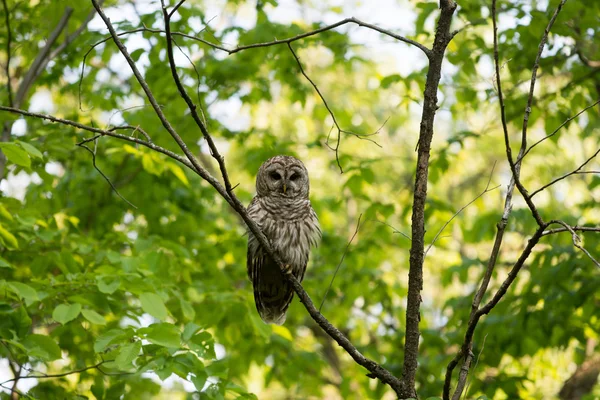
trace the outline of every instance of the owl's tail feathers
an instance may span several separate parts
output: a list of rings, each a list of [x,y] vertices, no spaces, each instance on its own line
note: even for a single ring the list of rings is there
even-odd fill
[[[281,282],[278,284],[272,285],[268,287],[261,285],[254,290],[254,294],[257,310],[260,316],[265,323],[281,325],[285,322],[287,310],[293,298],[293,291],[286,282]]]
[[[292,287],[284,278],[277,264],[268,260],[256,271],[253,277],[254,297],[257,310],[262,319],[266,323],[273,323],[281,326],[285,322],[287,310],[293,298],[294,293]]]

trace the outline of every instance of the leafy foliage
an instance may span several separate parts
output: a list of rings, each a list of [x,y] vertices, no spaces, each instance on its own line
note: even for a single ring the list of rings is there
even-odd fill
[[[93,166],[90,154],[76,146],[88,133],[35,119],[19,119],[2,111],[2,120],[13,125],[11,138],[0,143],[8,167],[0,204],[0,356],[17,365],[55,377],[21,380],[35,383],[27,394],[35,398],[143,399],[176,396],[205,399],[298,398],[391,398],[390,388],[370,378],[316,326],[298,302],[293,303],[285,326],[264,325],[256,313],[245,269],[246,230],[224,201],[197,176],[161,154],[104,136],[90,144],[98,167],[135,209],[120,199]],[[339,156],[345,172],[340,176],[335,155],[325,144],[332,125],[331,117],[285,45],[249,49],[229,56],[196,40],[176,36],[179,72],[225,156],[238,197],[249,203],[256,169],[267,157],[284,152],[302,157],[311,173],[311,198],[323,229],[323,242],[314,253],[303,285],[319,305],[361,214],[363,223],[342,264],[321,312],[346,334],[362,353],[401,376],[410,224],[416,138],[426,72],[417,61],[407,74],[392,59],[378,59],[369,43],[363,44],[352,28],[325,32],[293,43],[304,68],[325,96],[342,128],[363,134],[379,132],[372,138],[383,147],[342,133]],[[456,212],[483,190],[497,161],[492,183],[503,187],[477,200],[447,227],[428,253],[425,264],[418,388],[421,398],[439,396],[446,367],[462,342],[473,295],[488,259],[509,178],[493,79],[490,10],[475,0],[461,0],[455,26],[463,29],[449,46],[440,93],[426,214],[427,244]],[[468,398],[551,398],[587,355],[586,348],[600,337],[600,275],[587,256],[573,246],[569,233],[546,235],[504,300],[480,323],[475,339],[476,366],[469,381]],[[176,150],[111,41],[90,47],[107,36],[96,18],[42,70],[22,106],[94,126],[110,127],[126,125],[145,129],[157,145]],[[588,62],[600,59],[598,46],[600,3],[569,2],[559,17],[542,58],[534,106],[530,120],[530,143],[536,142],[600,97],[600,70]],[[534,58],[547,20],[559,1],[500,1],[500,54],[511,141],[517,146]],[[290,37],[325,25],[317,21],[280,22],[275,16],[282,8],[276,1],[260,2],[258,9],[243,2],[223,2],[223,15],[213,22],[208,3],[188,1],[180,8],[172,29],[228,48]],[[522,180],[531,191],[578,166],[600,146],[600,118],[597,105],[534,149],[524,160]],[[209,169],[216,168],[170,76],[162,34],[145,31],[122,36],[173,126]],[[65,10],[52,1],[26,2],[7,0],[12,36],[10,70],[14,92]],[[536,196],[543,216],[580,225],[599,226],[600,181],[596,173],[570,177]],[[496,291],[536,225],[523,202],[516,201],[489,294]],[[162,14],[154,2],[107,1],[120,33],[140,28],[162,29]],[[414,17],[414,31],[402,33],[431,46],[437,2],[421,2],[404,10]],[[92,4],[78,1],[65,31],[69,34],[85,23]],[[599,259],[600,234],[585,233],[583,245]],[[333,16],[341,11],[329,4],[299,4]],[[5,27],[0,29],[0,47],[4,66],[8,39]],[[0,104],[9,105],[5,78],[1,78]],[[83,56],[91,48],[80,80]],[[598,170],[598,161],[591,162],[588,170]],[[21,192],[15,183],[27,182]]]

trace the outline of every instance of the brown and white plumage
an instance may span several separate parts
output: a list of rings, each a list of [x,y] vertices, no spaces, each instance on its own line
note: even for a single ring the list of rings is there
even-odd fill
[[[275,156],[262,164],[258,172],[256,182],[257,194],[248,207],[248,214],[259,226],[270,242],[274,250],[299,281],[303,279],[309,256],[311,246],[316,246],[321,236],[318,219],[309,201],[309,183],[308,172],[301,161],[291,156]],[[279,267],[264,250],[250,231],[248,243],[247,263],[248,275],[253,284],[256,307],[263,321],[280,325],[285,322],[286,312],[293,297],[293,289],[283,275]]]

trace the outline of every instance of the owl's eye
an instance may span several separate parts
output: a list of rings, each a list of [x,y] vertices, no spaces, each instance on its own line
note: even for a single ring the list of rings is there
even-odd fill
[[[281,179],[281,175],[280,174],[276,172],[273,172],[269,175],[275,180],[279,180]]]
[[[290,177],[289,179],[292,181],[294,181],[299,178],[299,175],[297,173],[293,173]]]

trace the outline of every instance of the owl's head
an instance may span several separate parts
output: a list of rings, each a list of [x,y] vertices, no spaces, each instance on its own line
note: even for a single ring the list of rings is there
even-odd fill
[[[258,172],[256,182],[256,187],[258,195],[262,197],[269,196],[297,198],[308,198],[309,192],[309,184],[308,171],[302,162],[295,157],[280,155],[269,159],[262,164]]]

